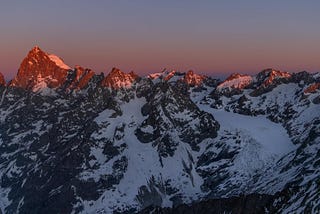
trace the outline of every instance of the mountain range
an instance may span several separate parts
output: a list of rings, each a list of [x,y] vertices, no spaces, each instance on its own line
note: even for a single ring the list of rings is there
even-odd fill
[[[115,67],[106,76],[80,66],[70,67],[58,56],[47,53],[35,46],[22,62],[16,76],[7,84],[0,73],[0,213],[316,213],[320,211],[320,74],[305,72],[292,73],[271,69],[265,69],[255,75],[231,74],[225,81],[192,72],[165,71],[141,77],[133,72],[125,73]]]

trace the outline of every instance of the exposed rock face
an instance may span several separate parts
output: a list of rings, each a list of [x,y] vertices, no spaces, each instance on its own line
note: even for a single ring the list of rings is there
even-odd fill
[[[227,213],[234,214],[244,213],[248,214],[267,213],[270,209],[273,196],[267,195],[251,194],[253,195],[236,197],[217,199],[213,199],[199,202],[195,203],[189,205],[185,204],[172,208],[149,207],[138,213],[143,214],[147,214],[151,213],[156,214],[208,214],[206,213],[215,214]]]
[[[179,81],[183,83],[189,87],[191,87],[195,90],[199,90],[203,89],[202,87],[204,84],[208,86],[211,85],[215,84],[215,81],[209,77],[202,75],[197,74],[190,70],[187,72],[179,72],[174,70],[170,71],[165,70],[161,72],[148,75],[149,79],[153,80],[154,84],[160,81],[165,82],[171,82],[175,83]]]
[[[17,75],[9,84],[9,86],[22,88],[35,91],[39,90],[44,87],[55,88],[60,86],[64,83],[66,79],[67,73],[70,68],[66,65],[63,62],[60,58],[54,55],[50,55],[46,53],[36,46],[29,52],[27,56],[22,62],[18,71]]]
[[[102,82],[102,86],[105,86],[113,89],[126,88],[130,88],[135,81],[140,77],[133,72],[131,72],[127,74],[116,68],[113,68],[112,70],[105,78]]]
[[[80,90],[86,88],[91,80],[95,74],[95,72],[90,69],[84,69],[84,68],[80,66],[76,66],[75,69],[71,70],[68,71],[68,75],[66,79],[67,79],[66,84],[67,89],[72,90]]]
[[[256,79],[259,85],[260,85],[263,87],[267,87],[272,84],[276,83],[276,81],[289,79],[291,76],[291,74],[287,72],[280,71],[272,69],[266,69],[262,71],[256,76]]]
[[[148,102],[142,109],[142,114],[147,117],[136,131],[137,138],[142,142],[147,143],[152,143],[158,147],[159,155],[164,157],[173,156],[175,149],[177,146],[177,136],[172,136],[171,130],[173,129],[178,130],[179,136],[182,141],[190,144],[191,148],[195,150],[199,150],[198,144],[207,138],[216,138],[219,125],[210,114],[199,110],[190,99],[188,95],[181,93],[180,89],[176,86],[172,86],[166,82],[162,82],[155,85],[149,93]],[[180,115],[184,115],[184,117],[178,116]]]
[[[314,82],[316,78],[311,74],[305,71],[301,71],[303,72],[293,73],[291,76],[291,82],[298,83],[303,85],[312,83]]]
[[[243,89],[253,83],[253,79],[251,76],[247,75],[239,74],[240,73],[236,73],[231,75],[228,78],[220,84],[218,85],[217,89],[219,90],[223,90],[230,89],[228,90],[235,89]]]
[[[164,81],[168,81],[173,78],[173,77],[178,75],[178,77],[180,73],[175,71],[175,70],[168,72],[163,72],[163,74],[167,74],[163,76]]]
[[[319,91],[320,89],[320,82],[316,82],[318,83],[314,83],[307,87],[304,91],[305,94],[312,93],[316,93],[318,89]]]
[[[207,77],[202,75],[199,75],[195,73],[191,70],[189,71],[185,74],[185,75],[182,80],[187,84],[192,87],[196,86],[200,86]]]
[[[5,86],[6,84],[6,82],[2,73],[0,73],[0,86]]]
[[[320,128],[319,101],[320,93],[317,88],[318,78],[319,74],[313,74],[302,72],[290,75],[281,75],[278,79],[274,78],[272,83],[268,81],[270,84],[265,88],[257,84],[248,90],[236,95],[219,97],[212,102],[211,106],[232,112],[249,115],[263,115],[275,122],[281,124],[285,127],[292,140],[298,148],[285,156],[282,163],[278,163],[276,168],[282,168],[272,175],[270,174],[260,181],[255,181],[265,193],[272,192],[273,186],[266,187],[266,183],[277,183],[281,178],[285,179],[290,174],[291,178],[291,182],[283,187],[283,194],[274,196],[274,206],[276,212],[298,212],[299,209],[308,212],[319,212],[320,206],[319,194],[314,193],[319,187],[320,171],[313,166],[318,166],[320,156],[318,151],[320,139]],[[258,78],[258,81],[262,86],[264,81],[269,78]],[[251,94],[251,90],[260,93]],[[316,176],[309,180],[309,176]]]
[[[159,79],[163,81],[169,81],[174,77],[178,77],[180,79],[183,75],[184,77],[184,73],[178,72],[174,70],[170,71],[164,69],[162,72],[155,73],[151,74],[148,75],[148,79],[149,78],[152,80],[159,80]]]
[[[255,87],[253,88],[255,89],[251,94],[251,96],[258,96],[273,90],[276,86],[282,83],[289,83],[292,79],[291,80],[292,75],[290,73],[276,70],[272,69],[266,69],[257,74],[258,75],[254,78],[256,79],[254,83]]]
[[[66,72],[65,81],[51,89],[56,94],[33,93],[34,86],[27,84],[24,89],[11,86],[0,87],[0,213],[135,213],[144,209],[158,213],[250,212],[316,213],[320,212],[320,164],[320,114],[319,110],[320,90],[305,95],[304,90],[319,81],[319,76],[302,72],[287,78],[286,74],[274,77],[267,87],[261,87],[274,74],[265,71],[256,81],[235,93],[223,94],[217,89],[218,81],[205,79],[199,87],[196,83],[199,78],[193,73],[166,73],[154,78],[138,78],[134,73],[126,74],[115,68],[108,76],[94,74],[91,70],[78,67],[70,71],[60,60],[34,49],[31,63],[41,59],[50,65],[38,65],[42,68],[53,67],[52,62]],[[261,94],[252,97],[250,92],[264,88]],[[172,207],[173,209],[154,209],[149,207]],[[44,76],[44,71],[28,70]],[[230,80],[243,77],[235,74]],[[170,79],[161,78],[172,75]]]

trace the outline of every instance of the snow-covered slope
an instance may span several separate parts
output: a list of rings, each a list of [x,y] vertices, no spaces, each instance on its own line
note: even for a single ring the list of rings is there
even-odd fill
[[[62,59],[57,56],[53,54],[49,54],[51,55],[48,55],[51,61],[52,61],[58,66],[63,69],[69,70],[70,69],[71,69],[69,66],[64,63]]]
[[[269,166],[263,176],[255,180],[255,187],[248,192],[252,193],[265,193],[274,195],[274,202],[270,209],[275,209],[279,212],[301,212],[307,210],[314,212],[318,212],[320,208],[319,194],[315,192],[319,187],[317,180],[320,180],[320,175],[319,171],[316,167],[320,157],[317,153],[320,141],[320,126],[319,95],[319,91],[311,90],[315,93],[305,93],[305,88],[311,88],[319,82],[319,78],[314,78],[312,74],[301,73],[293,74],[286,78],[285,82],[278,82],[266,91],[262,91],[262,95],[256,96],[251,96],[252,92],[258,89],[250,88],[245,90],[239,94],[217,97],[214,92],[207,96],[201,101],[212,107],[235,113],[258,117],[265,117],[272,121],[282,125],[284,127],[296,149],[294,149],[279,160],[274,162],[277,165]],[[271,131],[265,138],[271,142],[280,142],[279,137],[273,139],[274,136]],[[281,147],[277,146],[276,149],[280,151]],[[195,95],[199,103],[200,98]],[[241,123],[241,127],[246,125]],[[285,134],[280,135],[285,137]],[[282,143],[286,140],[281,140]]]
[[[52,93],[38,93],[35,87],[23,89],[13,84],[0,87],[0,211],[6,213],[135,213],[151,207],[178,207],[182,204],[193,204],[197,206],[210,205],[210,199],[221,205],[227,200],[241,200],[235,206],[241,206],[243,197],[249,197],[253,207],[269,212],[305,212],[318,213],[320,208],[319,182],[320,116],[320,92],[316,86],[320,83],[319,76],[306,73],[288,74],[265,70],[254,77],[239,75],[235,79],[223,82],[191,73],[168,72],[139,79],[134,73],[126,74],[115,68],[107,77],[77,66],[74,70],[67,70],[64,82],[52,88],[48,87]],[[223,85],[231,90],[221,91]],[[34,54],[39,54],[41,50],[34,50]],[[55,66],[62,65],[58,60]],[[49,77],[41,75],[38,79]],[[231,91],[237,88],[242,90]]]
[[[221,91],[222,90],[241,89],[239,90],[243,89],[249,85],[253,83],[253,77],[252,77],[248,75],[244,75],[236,73],[231,75],[227,78],[227,79],[218,85],[217,89]]]

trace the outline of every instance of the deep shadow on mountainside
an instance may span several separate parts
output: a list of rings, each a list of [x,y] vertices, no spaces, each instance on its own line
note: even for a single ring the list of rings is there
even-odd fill
[[[147,214],[151,213],[156,214],[208,214],[206,213],[215,214],[229,213],[232,214],[246,214],[269,213],[282,213],[281,206],[289,202],[292,192],[297,191],[290,188],[288,188],[278,192],[274,195],[258,194],[252,194],[236,196],[228,198],[211,199],[207,199],[202,201],[196,202],[189,204],[184,204],[171,208],[166,208],[150,206],[139,212],[139,214]],[[310,206],[303,211],[306,213],[313,213],[314,211]]]
[[[209,213],[213,214],[230,213],[244,214],[267,213],[267,212],[271,213],[276,211],[272,209],[272,196],[268,195],[251,194],[249,195],[228,198],[216,199],[212,199],[201,201],[196,203],[180,205],[176,207],[172,208],[149,207],[138,213],[143,214],[147,214],[151,213],[158,214],[205,214]]]
[[[234,74],[223,81],[192,72],[165,71],[141,77],[132,72],[125,73],[115,67],[108,75],[95,74],[92,70],[78,66],[72,69],[58,57],[36,47],[31,50],[23,61],[15,78],[7,84],[0,74],[0,213],[197,213],[320,213],[320,75],[306,72],[290,73],[273,69],[266,69],[255,75]]]

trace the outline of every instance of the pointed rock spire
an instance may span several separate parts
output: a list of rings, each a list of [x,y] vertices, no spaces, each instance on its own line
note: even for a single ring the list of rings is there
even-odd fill
[[[38,46],[36,46],[30,50],[28,54],[22,62],[15,78],[10,82],[10,86],[19,87],[26,89],[34,90],[36,88],[40,88],[35,86],[41,84],[41,87],[45,87],[54,88],[59,86],[66,80],[67,72],[69,69],[69,67],[63,63],[63,61],[58,57],[54,55],[50,55],[41,50]]]
[[[31,52],[35,53],[42,52],[43,52],[40,48],[40,47],[36,45],[37,46],[34,46],[31,50]]]

